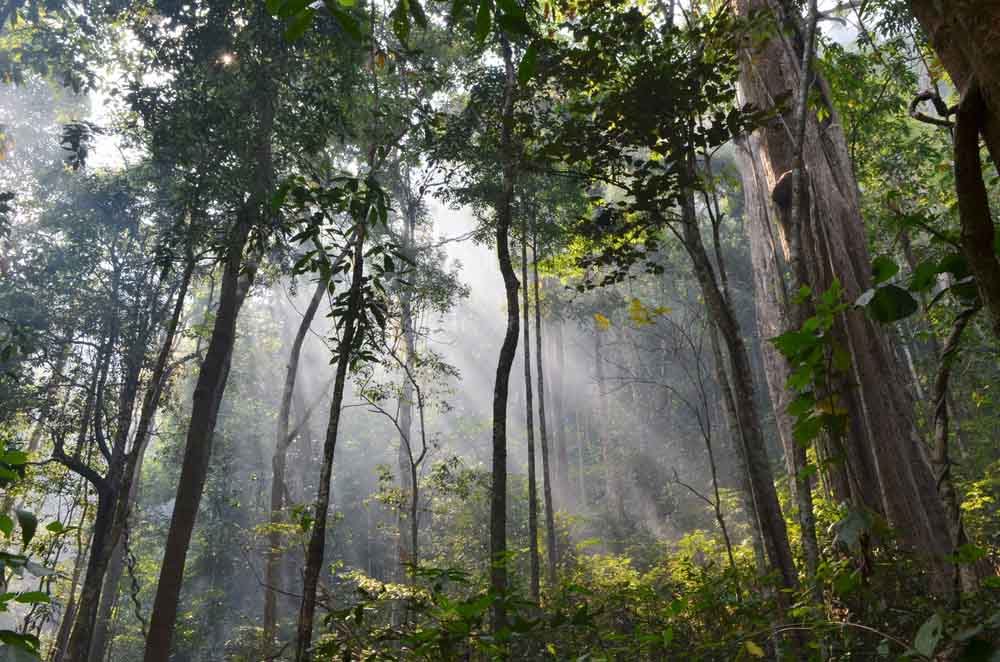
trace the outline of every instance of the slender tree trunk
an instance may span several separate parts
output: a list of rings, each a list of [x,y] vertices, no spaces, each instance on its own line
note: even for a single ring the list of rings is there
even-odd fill
[[[941,353],[939,369],[934,384],[934,413],[933,417],[934,443],[932,461],[937,477],[938,490],[949,516],[949,528],[954,554],[962,546],[968,543],[961,514],[960,502],[951,473],[951,462],[949,450],[949,409],[948,402],[949,382],[963,332],[981,306],[977,305],[963,311],[957,316]],[[954,595],[955,607],[959,606],[959,596],[963,593],[974,593],[979,587],[979,578],[975,564],[959,564],[955,569],[956,590]]]
[[[115,508],[112,536],[114,547],[105,578],[91,646],[89,662],[99,662],[103,660],[112,611],[125,562],[125,545],[122,539],[137,493],[143,458],[151,436],[151,429],[165,384],[169,375],[168,361],[171,354],[195,264],[194,256],[189,254],[187,258],[164,339],[156,359],[143,400],[132,449],[126,458],[123,478]]]
[[[77,550],[67,603],[55,640],[50,651],[50,661],[55,662],[60,662],[64,659],[72,627],[76,619],[77,609],[76,593],[84,563],[84,559],[88,556],[89,541],[85,544],[82,537],[90,504],[87,498],[87,487],[89,483],[83,482],[81,499],[84,505],[81,512],[80,524],[77,528],[76,543]]]
[[[756,509],[761,522],[761,532],[771,571],[776,573],[784,589],[795,589],[799,584],[788,539],[787,530],[775,489],[762,428],[754,399],[754,380],[747,349],[743,340],[743,335],[729,301],[723,296],[701,237],[691,196],[686,196],[682,208],[682,232],[685,248],[692,260],[696,276],[713,322],[719,329],[728,351],[734,398]]]
[[[499,266],[504,284],[507,308],[507,324],[497,366],[493,398],[491,509],[490,532],[491,589],[498,597],[492,608],[492,631],[497,632],[506,627],[507,620],[504,600],[507,590],[507,545],[506,541],[507,475],[507,406],[510,373],[517,347],[519,331],[518,284],[510,256],[509,239],[516,168],[513,140],[513,116],[516,81],[511,47],[505,36],[501,36],[501,46],[505,69],[505,84],[503,97],[500,154],[503,169],[502,188],[496,204],[496,237]]]
[[[553,331],[556,359],[555,376],[551,381],[554,404],[554,424],[555,459],[554,468],[555,484],[560,498],[569,499],[571,494],[570,463],[568,453],[568,441],[570,433],[566,412],[565,346],[563,323],[562,319],[554,319],[554,333]]]
[[[218,411],[227,382],[235,336],[237,317],[252,278],[252,267],[241,275],[243,250],[250,230],[249,219],[242,213],[231,241],[223,273],[220,297],[213,331],[201,366],[192,401],[192,408],[176,498],[155,595],[145,650],[144,662],[165,662],[169,659],[187,552],[208,472]]]
[[[311,532],[307,550],[303,579],[303,595],[298,622],[295,661],[308,662],[312,656],[311,645],[317,597],[317,590],[325,553],[326,527],[329,509],[333,461],[339,430],[345,384],[360,318],[363,314],[364,247],[366,232],[365,227],[360,221],[355,234],[351,288],[347,308],[345,312],[343,336],[340,340],[333,394],[331,403]]]
[[[270,504],[268,544],[266,560],[264,587],[265,592],[263,634],[265,650],[270,650],[275,644],[277,625],[277,591],[280,587],[281,579],[282,538],[279,526],[283,518],[284,497],[287,490],[285,474],[288,449],[294,437],[289,433],[292,402],[302,348],[319,306],[328,290],[329,280],[320,278],[302,317],[291,346],[279,408],[275,449],[272,459],[272,474]],[[309,415],[303,410],[302,416]]]
[[[534,281],[536,352],[538,394],[539,406],[538,410],[543,472],[543,483],[546,523],[547,565],[547,580],[553,591],[556,583],[556,570],[558,559],[558,551],[556,545],[556,534],[552,483],[545,403],[545,384],[543,366],[542,322],[539,285],[537,243],[537,235],[535,235],[535,243],[533,247],[533,259]]]
[[[741,494],[749,526],[756,565],[759,573],[763,575],[767,566],[767,559],[761,535],[761,526],[755,503],[752,485],[749,479],[749,472],[742,432],[739,427],[734,399],[725,365],[725,359],[719,342],[717,325],[711,324],[710,337],[717,381],[723,397],[724,412],[729,434],[737,459]]]
[[[529,301],[527,255],[527,224],[526,217],[522,217],[521,230],[521,272],[523,317],[522,321],[524,346],[523,351],[523,359],[525,387],[525,425],[527,440],[528,464],[529,547],[530,583],[531,598],[537,602],[540,595],[540,560],[538,544],[538,508],[534,424],[533,390],[532,386],[530,329],[529,324],[530,306]]]

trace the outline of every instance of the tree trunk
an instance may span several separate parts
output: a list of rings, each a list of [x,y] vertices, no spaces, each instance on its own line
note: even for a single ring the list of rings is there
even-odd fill
[[[558,559],[558,551],[556,545],[556,535],[549,445],[548,440],[545,404],[545,385],[543,368],[542,341],[542,323],[539,285],[537,243],[537,235],[535,235],[535,243],[533,247],[533,259],[534,281],[536,352],[538,395],[539,404],[538,412],[543,472],[543,484],[546,524],[547,564],[547,580],[553,591],[556,583],[556,570]]]
[[[1000,42],[997,38],[996,27],[1000,22],[1000,0],[983,0],[975,2],[944,2],[940,0],[911,0],[910,5],[913,14],[928,35],[931,44],[958,90],[963,93],[973,85],[979,85],[985,104],[985,113],[983,131],[992,160],[1000,172],[1000,69],[995,65],[1000,57]]]
[[[132,449],[127,458],[115,508],[112,536],[114,547],[105,578],[90,652],[89,662],[99,662],[103,660],[112,611],[124,566],[125,548],[122,538],[137,494],[143,458],[151,436],[151,430],[162,392],[170,372],[167,363],[170,357],[195,265],[194,256],[188,254],[166,333],[151,374],[144,397]]]
[[[759,417],[754,400],[754,381],[748,353],[743,340],[743,335],[729,301],[723,296],[700,234],[692,197],[685,196],[682,206],[682,234],[685,248],[692,260],[694,271],[713,322],[720,331],[728,351],[735,407],[747,462],[748,475],[761,525],[761,532],[771,571],[776,573],[783,588],[794,590],[799,586],[785,524],[774,485],[774,480]],[[779,592],[782,601],[788,597]]]
[[[269,651],[275,644],[277,620],[277,594],[281,581],[281,551],[282,537],[279,526],[283,518],[284,497],[287,490],[285,475],[288,448],[294,438],[289,432],[290,414],[302,347],[320,304],[328,289],[328,279],[320,278],[296,332],[289,355],[278,415],[275,451],[272,458],[272,468],[268,544],[266,560],[264,587],[265,592],[263,634],[265,650]],[[304,418],[308,413],[304,411],[300,413]]]
[[[725,367],[726,363],[718,338],[718,328],[712,323],[710,331],[710,337],[717,380],[722,396],[726,421],[730,439],[736,454],[739,476],[740,491],[749,526],[756,567],[760,575],[766,573],[767,559],[761,534],[761,526],[755,503],[752,485],[749,479],[749,473],[742,433],[739,427],[733,394]]]
[[[952,479],[949,449],[949,409],[948,402],[949,382],[954,362],[958,354],[960,340],[967,325],[979,310],[981,306],[977,305],[961,312],[956,318],[951,331],[941,352],[939,369],[934,384],[934,413],[933,417],[934,443],[932,462],[937,475],[938,490],[949,516],[949,531],[952,542],[953,553],[957,553],[960,547],[968,543],[962,520],[959,498]],[[954,596],[955,606],[959,606],[959,594],[964,593],[974,593],[979,587],[979,578],[975,564],[958,564],[955,579],[958,586]]]
[[[165,662],[169,659],[187,552],[208,472],[218,411],[228,379],[238,314],[253,277],[253,266],[241,274],[243,251],[249,235],[250,221],[243,212],[231,239],[224,267],[218,308],[211,338],[201,365],[192,400],[192,408],[176,497],[152,610],[144,657],[144,662]]]
[[[236,336],[236,324],[239,312],[255,276],[258,263],[253,259],[244,260],[243,254],[254,226],[263,224],[267,218],[274,175],[272,147],[275,107],[273,87],[265,71],[257,70],[257,88],[251,103],[257,126],[245,160],[252,164],[252,180],[247,184],[251,195],[240,205],[235,225],[227,242],[218,307],[214,326],[199,373],[192,399],[192,407],[178,487],[146,640],[144,662],[167,662],[170,654],[186,558],[210,464],[218,412],[227,383]],[[262,34],[262,45],[271,27],[269,16],[256,25]]]
[[[522,217],[521,230],[521,271],[523,318],[522,320],[524,345],[523,352],[523,359],[525,387],[525,407],[528,462],[529,549],[530,583],[531,598],[537,602],[540,595],[540,561],[538,545],[538,505],[534,429],[534,416],[531,365],[531,350],[529,320],[530,312],[528,282],[527,251],[527,226],[526,217]]]
[[[347,308],[345,312],[343,336],[340,340],[334,386],[326,434],[311,533],[307,549],[306,560],[303,577],[303,595],[298,622],[295,661],[307,662],[312,658],[311,643],[317,597],[317,590],[325,552],[326,530],[329,509],[333,462],[339,429],[346,378],[351,361],[359,320],[364,313],[363,289],[366,228],[360,220],[355,235],[351,288]]]
[[[554,424],[553,438],[555,445],[555,457],[554,470],[555,484],[560,498],[569,499],[571,494],[570,481],[570,466],[568,452],[569,427],[566,412],[565,347],[563,323],[562,319],[554,319],[554,339],[556,358],[555,376],[551,381],[554,400]]]
[[[513,116],[516,81],[511,47],[505,36],[501,36],[501,45],[505,69],[505,84],[503,97],[500,154],[503,171],[501,192],[496,203],[496,239],[499,266],[504,284],[507,308],[506,329],[497,364],[493,398],[492,447],[492,471],[490,537],[491,590],[498,596],[492,607],[492,626],[494,633],[506,627],[506,609],[504,601],[507,589],[507,553],[506,534],[507,482],[507,406],[510,374],[518,343],[519,329],[518,281],[511,260],[508,237],[511,223],[513,194],[516,169],[513,141]]]
[[[842,389],[845,407],[849,413],[850,427],[843,445],[852,484],[866,491],[857,497],[871,510],[885,513],[904,544],[932,564],[935,589],[948,592],[950,571],[943,561],[949,547],[945,513],[936,492],[933,476],[920,448],[922,443],[913,418],[913,406],[888,336],[860,311],[846,312],[836,324],[834,337],[851,355],[850,387]],[[822,126],[813,112],[807,116],[803,155],[809,183],[809,233],[803,237],[801,252],[809,271],[809,284],[814,292],[826,292],[835,278],[840,280],[848,300],[852,300],[871,287],[871,269],[859,204],[858,193],[837,111],[826,104],[832,120]],[[743,100],[762,108],[773,108],[774,100],[799,88],[800,64],[794,39],[779,30],[744,57],[740,84]],[[758,171],[768,189],[774,191],[781,175],[792,170],[795,150],[789,135],[790,113],[786,113],[759,131]],[[780,27],[798,29],[797,17],[785,15],[783,3],[773,0],[735,0],[740,15],[762,10],[776,17]],[[825,82],[818,77],[817,86],[824,100],[828,99]],[[767,224],[769,218],[751,218],[749,222]],[[768,232],[784,232],[784,228],[769,227]]]
[[[980,296],[989,314],[994,335],[1000,340],[1000,260],[996,252],[995,229],[981,167],[979,140],[980,132],[986,130],[988,114],[981,88],[974,83],[965,93],[958,109],[955,133],[955,175],[961,230],[961,243],[971,271],[974,275]]]

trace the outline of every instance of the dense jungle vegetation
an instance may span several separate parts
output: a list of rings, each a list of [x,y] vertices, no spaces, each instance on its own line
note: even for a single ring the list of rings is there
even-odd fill
[[[1000,199],[1000,1],[973,0],[0,0],[0,662],[182,662],[579,660],[1000,661],[1000,237],[993,214]]]

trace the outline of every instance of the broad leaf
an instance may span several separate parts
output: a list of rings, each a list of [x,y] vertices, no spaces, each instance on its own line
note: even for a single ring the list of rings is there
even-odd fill
[[[899,272],[900,268],[892,259],[887,256],[879,256],[873,261],[872,270],[873,280],[876,285],[887,281]]]
[[[34,536],[38,525],[37,519],[34,514],[26,510],[18,509],[16,512],[16,516],[21,529],[22,540],[25,547],[30,543]]]
[[[891,323],[902,319],[918,311],[919,305],[915,298],[906,290],[894,285],[885,285],[874,290],[873,294],[869,297],[867,293],[857,300],[857,305],[866,307],[873,319],[883,323]]]
[[[921,626],[917,633],[913,646],[918,653],[926,657],[931,658],[943,634],[943,622],[941,616],[935,613]]]

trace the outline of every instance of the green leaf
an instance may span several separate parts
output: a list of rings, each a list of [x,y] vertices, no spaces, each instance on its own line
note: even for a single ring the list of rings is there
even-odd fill
[[[1,455],[0,456],[0,461],[9,465],[16,466],[20,466],[26,464],[28,460],[28,456],[26,453],[19,451],[8,451]]]
[[[48,532],[55,534],[61,534],[66,532],[68,528],[64,526],[61,522],[57,521],[52,521],[45,527]]]
[[[476,16],[476,26],[475,35],[478,42],[483,43],[489,34],[492,21],[492,6],[490,0],[480,0],[480,4]]]
[[[30,543],[34,536],[38,525],[37,519],[33,513],[25,510],[17,509],[16,516],[21,529],[22,540],[25,547]]]
[[[267,5],[267,9],[271,14],[283,19],[289,18],[298,14],[304,10],[311,4],[312,0],[277,0],[273,2],[268,0]]]
[[[30,604],[51,603],[51,598],[45,591],[30,591],[28,592],[19,593],[15,598],[16,602],[24,604]]]
[[[857,305],[865,306],[873,319],[883,323],[891,323],[907,317],[918,310],[919,305],[915,298],[906,290],[894,285],[886,285],[875,290],[869,301],[863,303],[862,301],[868,293],[858,300]]]
[[[534,75],[537,67],[537,42],[533,42],[527,49],[522,57],[518,67],[518,80],[521,85],[527,84]]]
[[[928,658],[932,657],[937,646],[943,634],[943,622],[941,616],[936,612],[922,625],[918,631],[912,647],[920,654]]]
[[[914,270],[910,280],[909,287],[911,291],[918,292],[922,292],[931,289],[936,282],[939,271],[938,264],[932,261],[926,261],[918,264]]]
[[[965,257],[959,253],[953,253],[942,258],[938,266],[939,273],[951,273],[956,279],[961,280],[969,275],[968,263]]]
[[[311,8],[307,8],[306,10],[296,15],[284,33],[285,40],[289,42],[293,42],[297,40],[311,27],[315,14]]]
[[[9,538],[13,530],[14,524],[13,520],[9,516],[5,514],[0,514],[0,532],[2,532],[5,537]]]
[[[422,28],[427,28],[428,24],[428,20],[425,12],[419,0],[409,0],[409,8],[410,14],[418,26]]]
[[[883,283],[887,281],[899,272],[900,268],[889,256],[879,256],[873,261],[872,268],[873,280],[876,285]]]
[[[403,45],[408,43],[411,28],[410,19],[410,0],[399,0],[398,4],[391,13],[393,32]]]
[[[324,0],[324,4],[327,9],[336,20],[342,29],[354,38],[360,41],[364,41],[364,35],[358,22],[355,18],[343,10],[339,5],[338,0]]]

